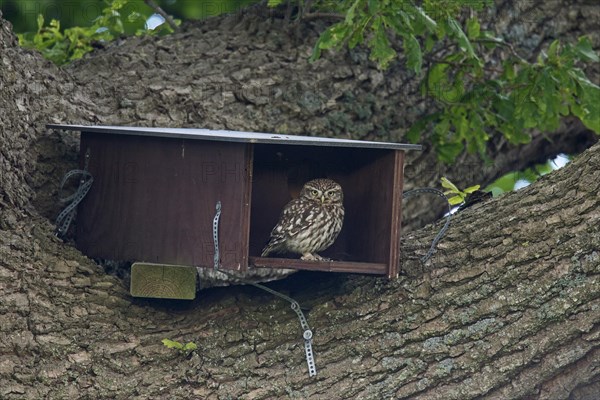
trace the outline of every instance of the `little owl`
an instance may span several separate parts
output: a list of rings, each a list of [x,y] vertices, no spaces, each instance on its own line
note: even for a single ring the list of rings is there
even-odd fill
[[[261,256],[265,257],[272,253],[292,253],[301,254],[301,260],[325,260],[317,252],[322,251],[331,246],[336,239],[342,227],[344,217],[343,194],[341,186],[332,180],[328,179],[315,179],[306,183],[301,191],[299,198],[291,200],[284,208],[277,224],[272,230],[270,240],[262,252]]]

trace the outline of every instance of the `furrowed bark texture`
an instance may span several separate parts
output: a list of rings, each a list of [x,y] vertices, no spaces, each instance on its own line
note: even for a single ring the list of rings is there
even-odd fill
[[[231,16],[189,26],[184,32],[169,37],[125,40],[62,70],[42,60],[38,55],[18,48],[9,24],[0,19],[0,399],[78,398],[155,399],[381,398],[462,399],[480,398],[501,399],[595,399],[600,390],[600,280],[600,216],[599,212],[600,146],[596,145],[561,170],[520,191],[468,209],[456,216],[436,255],[424,266],[415,260],[426,251],[440,224],[406,234],[402,246],[404,278],[393,282],[380,278],[332,274],[301,273],[270,286],[289,294],[311,309],[307,316],[313,330],[318,376],[311,380],[307,375],[299,324],[288,304],[250,287],[204,290],[195,302],[185,303],[132,299],[122,282],[52,235],[53,225],[43,216],[54,216],[58,178],[76,163],[77,136],[44,130],[44,123],[57,122],[187,126],[334,135],[395,140],[426,106],[425,101],[408,100],[416,90],[413,80],[398,66],[384,73],[372,67],[361,52],[331,56],[309,65],[306,59],[320,26],[289,27],[276,18],[264,20],[252,14]],[[543,19],[517,29],[520,11],[500,2],[496,24],[532,49],[554,36],[569,37],[591,32],[597,46],[597,29],[588,20],[598,11],[585,2],[570,3],[576,19],[562,18],[560,1],[532,4],[532,10],[542,10]],[[433,154],[428,151],[412,160],[406,171],[410,185],[427,186],[441,175],[477,170],[468,157],[453,167],[435,167]],[[465,174],[479,182],[546,144],[536,138],[528,151],[498,145],[497,169]],[[188,357],[161,345],[162,338],[195,342],[199,348]],[[566,129],[553,136],[560,142]],[[583,129],[564,123],[576,133]]]

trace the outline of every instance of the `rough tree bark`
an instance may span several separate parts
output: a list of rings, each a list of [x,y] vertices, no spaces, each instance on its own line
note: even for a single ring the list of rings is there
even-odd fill
[[[424,267],[414,259],[426,249],[435,231],[431,227],[405,235],[402,247],[404,277],[398,281],[346,275],[300,274],[273,285],[312,309],[307,316],[315,332],[314,347],[319,374],[315,380],[307,377],[299,325],[288,305],[252,288],[238,287],[204,291],[194,303],[160,302],[130,299],[122,282],[104,271],[72,247],[54,238],[48,217],[55,211],[57,177],[74,163],[78,138],[43,129],[45,122],[125,123],[225,128],[321,134],[349,132],[355,137],[399,139],[403,129],[425,106],[407,101],[415,83],[399,67],[383,74],[372,67],[360,52],[332,56],[311,65],[305,61],[319,24],[288,28],[275,18],[265,21],[250,15],[236,15],[189,26],[183,33],[165,38],[128,39],[62,70],[17,47],[9,23],[0,19],[0,398],[140,398],[367,398],[467,399],[472,398],[595,399],[600,390],[600,251],[600,145],[593,146],[565,168],[524,189],[459,213],[435,257]],[[532,50],[554,35],[592,33],[597,46],[598,37],[585,18],[598,9],[576,1],[565,20],[540,19],[540,23],[519,24],[518,11],[499,1],[498,24]],[[440,174],[462,170],[460,165],[436,169],[431,152],[426,152],[410,165],[407,174],[414,185],[426,185]],[[187,358],[161,344],[163,338],[195,342],[200,348]],[[515,162],[525,149],[504,151],[494,173]],[[546,15],[559,15],[561,2],[531,3]],[[473,176],[483,179],[492,173],[488,170]],[[527,151],[545,146],[536,140]],[[582,127],[565,124],[578,133]],[[564,129],[554,137],[566,137]]]
[[[79,104],[86,103],[93,112],[94,123],[213,128],[401,141],[405,132],[422,113],[431,108],[432,102],[419,95],[418,81],[399,63],[382,73],[370,62],[366,51],[330,53],[312,65],[307,59],[325,22],[317,21],[299,25],[290,25],[263,8],[255,7],[244,12],[189,25],[181,33],[162,38],[133,38],[118,43],[64,69],[73,78],[61,86],[76,92]],[[437,163],[435,153],[428,147],[424,153],[408,153],[406,174],[408,186],[438,187],[440,176],[446,176],[459,185],[485,184],[507,172],[545,161],[560,152],[577,153],[590,146],[598,138],[574,120],[566,120],[563,127],[556,132],[535,133],[529,146],[511,146],[501,138],[489,143],[495,163],[483,166],[479,156],[464,154],[451,166]],[[573,41],[583,34],[589,35],[596,48],[600,50],[600,30],[595,22],[600,18],[600,10],[587,0],[571,2],[567,13],[563,0],[522,2],[498,1],[496,8],[483,17],[482,29],[496,30],[516,45],[519,52],[526,58],[535,59],[540,49],[556,38]],[[410,202],[404,220],[412,227],[432,221],[444,208],[440,201],[431,208],[416,207]],[[56,214],[55,192],[37,189],[41,193],[35,205],[47,216]],[[35,184],[48,188],[64,171],[63,167],[56,176],[45,173],[35,175]],[[594,82],[600,78],[598,65],[591,65],[587,71]],[[64,116],[48,114],[53,122],[65,122]],[[63,161],[44,158],[51,168]]]

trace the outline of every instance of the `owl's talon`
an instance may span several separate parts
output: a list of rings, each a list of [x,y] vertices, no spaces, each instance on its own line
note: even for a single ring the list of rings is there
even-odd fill
[[[304,253],[301,257],[300,259],[302,260],[311,261],[318,261],[317,257],[311,253]]]
[[[321,256],[315,253],[305,253],[301,256],[301,260],[312,261],[331,261],[331,259],[324,257]]]

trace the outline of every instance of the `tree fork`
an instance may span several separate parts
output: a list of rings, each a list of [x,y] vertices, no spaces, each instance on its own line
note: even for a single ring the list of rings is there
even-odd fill
[[[469,398],[594,399],[599,391],[599,219],[600,145],[593,146],[564,168],[519,191],[469,208],[456,216],[436,255],[424,267],[415,260],[427,250],[438,229],[430,226],[406,235],[401,252],[406,276],[397,281],[340,274],[301,274],[273,285],[313,309],[307,316],[314,331],[314,348],[319,375],[308,379],[298,324],[288,305],[247,286],[202,291],[197,302],[188,304],[132,300],[121,281],[109,275],[83,255],[53,237],[53,227],[44,217],[29,203],[34,194],[53,200],[54,183],[74,159],[76,139],[44,132],[43,125],[49,122],[126,123],[219,127],[261,130],[261,123],[309,131],[320,112],[307,113],[314,93],[342,93],[364,72],[359,93],[375,92],[382,96],[376,105],[401,104],[378,85],[378,73],[344,56],[308,66],[301,51],[310,45],[287,46],[275,22],[257,25],[255,20],[231,16],[190,27],[174,38],[131,39],[60,70],[35,55],[19,48],[7,22],[0,18],[0,127],[0,397],[10,399],[67,398],[278,398]],[[287,63],[299,77],[282,102],[261,104],[261,97],[250,91],[237,99],[231,90],[211,91],[208,84],[227,88],[232,73],[243,82],[265,84]],[[443,174],[459,184],[446,169],[477,180],[472,163],[436,168],[432,152],[411,165],[415,186],[428,186]],[[566,25],[543,27],[539,38],[587,29],[581,20],[563,20]],[[162,345],[163,338],[198,344],[199,348],[188,359]],[[183,60],[181,71],[173,57],[162,54],[162,47],[178,49],[186,42],[178,56],[188,52],[196,63]],[[244,69],[232,60],[240,55],[263,66],[276,59],[273,69]],[[307,75],[315,78],[321,90],[307,91],[306,97],[293,95]],[[226,49],[255,32],[263,39],[238,52]],[[198,60],[207,53],[219,75],[209,73]],[[204,91],[191,91],[186,76],[193,77]],[[560,2],[539,3],[537,10],[554,10]],[[123,73],[106,74],[107,67],[127,65]],[[577,2],[572,9],[593,14],[585,2]],[[277,41],[266,40],[263,29],[270,29]],[[276,109],[286,110],[290,118],[278,119]],[[293,107],[297,98],[304,98],[303,108]],[[409,78],[388,81],[409,85]]]

